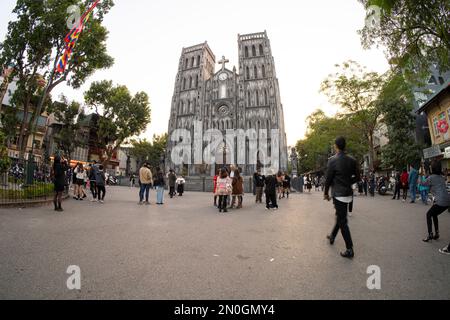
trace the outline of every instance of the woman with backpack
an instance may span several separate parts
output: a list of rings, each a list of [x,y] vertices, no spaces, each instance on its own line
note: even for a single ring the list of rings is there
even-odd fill
[[[219,198],[219,203],[218,207],[219,209],[219,213],[225,212],[224,213],[228,212],[227,208],[227,204],[228,198],[231,195],[232,191],[232,180],[229,178],[227,170],[223,167],[220,171],[220,174],[216,184],[217,185],[216,190],[216,194]]]

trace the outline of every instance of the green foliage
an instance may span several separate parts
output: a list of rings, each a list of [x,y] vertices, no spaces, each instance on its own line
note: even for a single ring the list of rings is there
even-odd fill
[[[161,156],[165,155],[167,143],[168,135],[164,134],[159,136],[154,134],[152,142],[147,141],[146,139],[142,140],[133,140],[130,154],[137,159],[139,164],[142,164],[147,161],[153,168],[160,167]]]
[[[370,48],[376,45],[385,47],[387,56],[391,64],[404,70],[407,80],[422,80],[424,75],[428,74],[430,63],[435,62],[439,64],[441,71],[446,71],[450,69],[450,2],[446,0],[358,0],[367,8],[374,4],[382,8],[379,26],[370,28],[366,27],[359,31],[364,48]]]
[[[54,188],[53,184],[49,183],[36,183],[32,185],[25,187],[22,189],[0,189],[0,198],[4,199],[17,200],[29,200],[52,196],[54,192]]]
[[[367,150],[370,156],[370,166],[372,170],[375,158],[374,145],[374,133],[379,123],[381,112],[376,103],[380,89],[384,81],[384,77],[375,72],[368,72],[366,68],[353,61],[348,61],[336,66],[340,70],[326,78],[321,85],[321,92],[325,93],[329,98],[330,102],[341,108],[341,117],[347,118],[355,129],[361,134],[367,137],[368,146]]]
[[[127,139],[140,134],[146,129],[151,120],[151,110],[148,95],[144,92],[138,92],[133,97],[126,86],[113,86],[112,81],[93,82],[91,86],[85,94],[85,101],[88,107],[92,108],[99,117],[97,134],[98,136],[98,144],[101,149],[105,150],[107,157],[106,162],[110,159],[112,155],[119,147]]]
[[[87,144],[80,132],[80,126],[79,122],[83,120],[85,116],[81,109],[81,105],[75,101],[69,102],[65,96],[61,97],[62,102],[54,102],[49,109],[49,112],[54,114],[56,121],[62,125],[62,128],[54,136],[55,141],[58,145],[58,149],[62,151],[70,160],[72,154],[77,147],[81,147]]]
[[[69,32],[67,25],[68,16],[67,9],[72,5],[78,5],[83,12],[91,1],[79,0],[49,0],[45,1],[27,0],[18,0],[13,11],[17,18],[9,22],[6,38],[0,45],[0,65],[15,65],[12,76],[17,80],[17,89],[12,96],[12,102],[15,107],[23,109],[24,119],[20,127],[20,147],[23,155],[28,137],[32,130],[32,124],[38,116],[36,108],[44,90],[38,86],[38,81],[43,78],[50,81],[48,93],[50,94],[55,87],[64,82],[77,89],[98,69],[109,68],[113,63],[113,59],[106,53],[106,43],[108,32],[102,24],[104,16],[114,4],[111,0],[105,0],[101,1],[88,23],[77,43],[74,53],[64,74],[56,74],[50,79],[50,73],[55,67],[65,48],[64,36]],[[26,120],[30,111],[32,118]],[[43,100],[50,104],[48,98]]]
[[[5,135],[1,129],[0,132],[0,173],[4,173],[5,172],[10,168],[11,162],[11,161],[8,155],[8,150],[6,146],[6,139]]]
[[[317,110],[308,117],[308,130],[305,139],[299,140],[296,145],[296,149],[299,156],[300,163],[299,168],[300,173],[319,170],[324,170],[327,164],[328,158],[333,155],[333,151],[334,140],[339,136],[344,136],[347,141],[347,151],[360,162],[367,151],[367,140],[363,132],[356,130],[351,118],[339,116],[333,117],[327,117],[322,110]]]
[[[392,74],[389,79],[384,85],[377,102],[383,114],[382,122],[387,126],[387,136],[389,140],[388,144],[382,148],[382,161],[384,167],[400,170],[407,167],[408,164],[416,163],[420,158],[419,152],[420,146],[416,144],[412,134],[415,127],[415,119],[412,113],[413,109],[413,97],[409,85],[405,82],[404,77],[400,74]]]

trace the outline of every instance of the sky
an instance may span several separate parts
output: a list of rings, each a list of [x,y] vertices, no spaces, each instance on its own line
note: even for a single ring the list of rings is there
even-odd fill
[[[312,1],[298,0],[230,0],[221,2],[209,0],[115,0],[115,6],[105,18],[104,24],[110,32],[107,44],[108,52],[115,60],[115,64],[111,69],[97,71],[81,89],[75,91],[63,85],[54,90],[57,95],[63,92],[70,100],[83,101],[83,92],[87,90],[92,81],[111,80],[117,84],[126,85],[132,93],[144,91],[149,95],[152,109],[152,121],[141,138],[151,139],[153,135],[167,132],[171,103],[179,60],[182,48],[207,41],[219,61],[223,54],[231,61],[226,68],[238,67],[237,35],[242,34],[266,31],[271,42],[284,110],[287,139],[290,146],[303,137],[307,128],[306,118],[315,110],[321,108],[329,115],[333,115],[338,109],[329,103],[327,97],[319,92],[321,82],[330,74],[336,71],[335,64],[351,59],[365,66],[371,71],[384,72],[388,70],[388,64],[381,49],[363,50],[358,32],[365,24],[365,10],[357,0],[316,0]],[[0,0],[0,42],[5,38],[8,21],[14,19],[12,12],[16,0]],[[216,71],[221,67],[217,64]]]

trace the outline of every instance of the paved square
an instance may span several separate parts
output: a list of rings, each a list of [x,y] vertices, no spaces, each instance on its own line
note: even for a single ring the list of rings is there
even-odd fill
[[[420,240],[426,235],[425,206],[394,201],[390,197],[356,198],[355,212],[350,219],[350,226],[354,240],[356,257],[353,261],[341,258],[338,253],[345,247],[340,234],[334,247],[328,246],[325,236],[331,229],[334,219],[331,203],[323,202],[321,193],[295,194],[288,200],[282,200],[278,212],[267,212],[262,205],[255,205],[253,195],[245,195],[244,209],[220,216],[212,206],[212,194],[187,193],[181,198],[170,199],[166,196],[164,206],[137,206],[137,189],[109,188],[105,204],[69,200],[64,203],[65,212],[57,215],[50,207],[23,209],[0,209],[0,299],[7,299],[450,299],[450,258],[439,254],[437,250],[450,242],[450,214],[444,213],[440,217],[441,240],[427,245]],[[81,291],[71,291],[66,288],[67,269],[71,264],[81,267]],[[367,287],[367,269],[371,264],[381,267],[381,290],[370,291]],[[153,204],[156,195],[152,191]]]

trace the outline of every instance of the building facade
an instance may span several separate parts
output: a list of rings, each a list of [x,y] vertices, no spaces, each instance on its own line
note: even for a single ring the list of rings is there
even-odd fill
[[[279,85],[275,69],[275,64],[269,39],[266,32],[242,35],[238,35],[238,51],[239,71],[234,66],[231,70],[226,67],[227,60],[223,57],[218,63],[222,65],[216,73],[216,57],[207,42],[187,48],[183,48],[179,62],[178,71],[176,78],[168,131],[169,137],[166,159],[166,169],[173,168],[192,176],[205,175],[213,175],[220,166],[233,164],[238,165],[242,170],[244,175],[252,175],[258,166],[263,170],[267,167],[283,170],[287,170],[287,148],[284,121],[283,106],[281,102]],[[201,123],[202,132],[209,130],[218,130],[224,135],[232,130],[248,130],[254,129],[259,134],[260,130],[266,130],[268,136],[266,148],[267,154],[263,155],[259,152],[255,155],[250,154],[250,139],[245,138],[245,159],[244,163],[238,163],[237,148],[232,148],[229,139],[224,139],[222,144],[216,146],[214,161],[208,163],[204,158],[202,164],[196,163],[193,154],[181,164],[174,164],[171,155],[173,149],[179,141],[171,135],[178,129],[187,129],[191,134],[192,147],[195,141],[194,128],[194,122]],[[278,150],[272,150],[271,130],[277,130]],[[270,158],[279,158],[278,162],[269,164],[265,159]],[[205,149],[209,142],[202,141]],[[234,137],[236,146],[238,137]],[[257,158],[257,162],[249,160]]]
[[[426,115],[432,142],[432,146],[424,150],[424,158],[427,162],[433,159],[443,159],[443,168],[450,169],[450,82],[448,82],[439,88],[435,93],[418,111],[418,113],[422,113]]]

